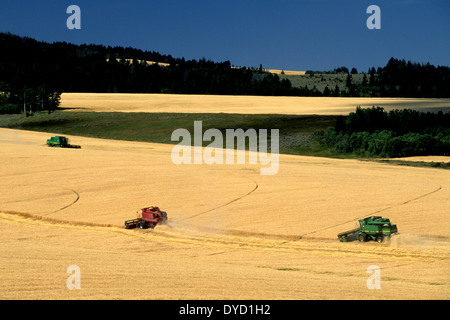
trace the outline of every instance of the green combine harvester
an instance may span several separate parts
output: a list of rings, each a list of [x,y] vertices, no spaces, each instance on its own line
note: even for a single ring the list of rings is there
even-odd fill
[[[380,216],[374,216],[358,220],[360,227],[358,228],[339,233],[337,238],[342,242],[347,242],[355,240],[359,240],[361,242],[372,240],[376,241],[379,243],[383,242],[384,238],[389,237],[393,234],[398,232],[397,226],[394,224],[392,224],[388,218],[383,218]]]
[[[67,137],[61,136],[55,136],[48,139],[47,140],[47,146],[51,147],[70,148],[81,148],[81,146],[77,145],[73,145],[69,144],[69,140]]]

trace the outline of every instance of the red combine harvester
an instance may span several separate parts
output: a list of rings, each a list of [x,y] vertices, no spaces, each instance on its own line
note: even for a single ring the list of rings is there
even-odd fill
[[[167,220],[167,213],[159,209],[159,207],[154,206],[150,207],[142,208],[141,217],[135,219],[125,220],[125,228],[130,229],[138,227],[141,229],[146,229],[150,227],[152,229],[158,224],[164,224]]]

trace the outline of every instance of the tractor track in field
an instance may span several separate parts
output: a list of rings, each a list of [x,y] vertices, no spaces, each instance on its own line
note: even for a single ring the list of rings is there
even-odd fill
[[[68,188],[66,189],[72,192],[76,195],[76,199],[74,201],[67,205],[63,207],[52,212],[50,213],[56,213],[61,211],[75,204],[80,198],[80,196],[78,192],[72,189],[68,189]]]
[[[374,211],[369,214],[351,219],[335,225],[330,226],[304,234],[300,236],[296,239],[283,242],[278,245],[283,245],[291,241],[296,241],[304,239],[306,239],[305,237],[309,236],[313,234],[331,229],[341,226],[359,219],[364,219],[362,218],[370,217],[385,211],[395,208],[400,207],[414,201],[424,198],[433,194],[441,190],[442,190],[442,186],[439,186],[438,188],[430,192],[428,192],[417,197],[408,200],[401,203],[397,205],[389,206],[379,210]]]
[[[43,215],[35,215],[27,213],[8,211],[0,211],[0,218],[21,223],[32,221],[36,224],[42,224],[65,228],[73,228],[90,229],[94,232],[110,232],[146,241],[161,241],[167,243],[197,246],[205,246],[218,249],[218,252],[209,255],[219,255],[238,250],[260,250],[312,255],[341,257],[356,256],[367,258],[378,258],[397,261],[397,266],[403,266],[420,261],[440,262],[449,258],[439,251],[432,253],[422,252],[411,249],[400,249],[392,247],[388,244],[383,245],[361,244],[357,243],[343,247],[333,239],[327,238],[307,237],[310,235],[354,221],[355,219],[317,230],[299,236],[293,235],[280,235],[199,227],[194,225],[190,226],[182,224],[177,226],[178,222],[182,222],[208,213],[227,206],[253,194],[259,187],[258,183],[252,179],[248,178],[255,185],[250,191],[223,204],[209,209],[186,218],[174,221],[174,225],[170,219],[166,226],[150,231],[137,230],[125,231],[121,225],[104,224],[81,221],[70,221],[48,217],[46,215],[64,210],[78,202],[80,198],[78,191],[68,188],[64,188],[76,196],[72,202],[56,210]],[[397,205],[389,206],[366,215],[364,217],[370,216],[426,197],[442,190],[442,185],[434,190],[408,200]],[[447,239],[441,239],[441,241],[449,241]]]
[[[370,213],[370,214],[359,217],[331,226],[314,231],[304,234],[299,237],[295,239],[289,240],[289,239],[275,245],[273,247],[286,247],[286,246],[300,241],[301,240],[309,240],[306,236],[310,235],[337,227],[359,219],[361,219],[375,215],[381,212],[386,211],[390,209],[402,206],[412,202],[426,197],[438,192],[443,189],[441,185],[439,187],[430,192],[421,195],[403,202],[397,205],[390,206]],[[378,252],[377,255],[385,257],[387,256],[391,256],[394,258],[402,257],[403,258],[410,258],[412,261],[388,267],[389,268],[394,268],[406,266],[416,263],[419,259],[430,258],[433,262],[440,261],[444,261],[449,259],[448,255],[428,255],[421,252],[417,253],[401,253],[395,250],[392,252]],[[441,236],[439,237],[422,237],[436,240],[449,241],[450,237]],[[350,254],[357,254],[355,251],[346,249],[342,250],[339,248],[339,252],[347,252]],[[359,248],[356,250],[363,255],[366,254],[363,249]],[[311,238],[311,240],[321,240],[316,238]],[[374,248],[371,245],[369,249],[370,250]]]
[[[209,213],[216,210],[227,206],[253,194],[258,188],[259,186],[257,182],[252,179],[247,177],[248,180],[252,181],[255,185],[253,189],[247,193],[243,195],[233,199],[230,201],[226,203],[207,210],[179,220],[177,220],[181,222],[200,216]]]
[[[68,228],[74,230],[80,230],[96,232],[106,232],[145,241],[159,241],[165,244],[205,247],[219,250],[217,252],[205,254],[209,256],[225,254],[235,251],[244,250],[256,250],[317,256],[342,257],[358,257],[366,259],[374,259],[388,261],[397,261],[399,267],[417,262],[429,262],[438,263],[448,260],[448,251],[436,250],[432,252],[416,250],[415,248],[402,248],[392,247],[388,244],[365,243],[365,244],[356,243],[343,247],[334,240],[321,240],[313,239],[298,241],[286,241],[287,245],[279,246],[279,240],[284,236],[279,236],[278,239],[264,237],[264,235],[226,234],[220,234],[197,231],[182,228],[175,231],[171,228],[166,228],[162,225],[159,229],[151,230],[125,230],[122,226],[78,221],[70,221],[34,215],[27,213],[0,210],[0,219],[14,223],[42,226],[52,226],[56,228]]]

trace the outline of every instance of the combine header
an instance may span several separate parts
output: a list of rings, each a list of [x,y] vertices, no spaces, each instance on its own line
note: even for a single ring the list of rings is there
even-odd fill
[[[73,145],[69,144],[69,139],[63,136],[55,136],[48,139],[47,140],[47,146],[51,147],[70,148],[81,148],[81,146],[77,145]]]
[[[135,219],[125,220],[125,228],[130,229],[138,227],[141,229],[146,229],[150,227],[152,230],[158,224],[164,224],[167,220],[167,213],[159,209],[159,207],[151,206],[153,207],[148,207],[141,209],[141,216]]]
[[[338,238],[341,242],[345,242],[352,241],[357,239],[362,242],[369,240],[374,240],[379,243],[383,242],[385,237],[389,237],[393,234],[398,232],[396,224],[392,224],[388,218],[383,218],[380,216],[373,216],[358,220],[360,227],[358,228],[339,233]]]

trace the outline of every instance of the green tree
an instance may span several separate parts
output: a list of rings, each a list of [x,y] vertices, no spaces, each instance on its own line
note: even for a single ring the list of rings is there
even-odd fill
[[[351,97],[357,96],[357,87],[353,82],[352,74],[348,74],[346,80],[346,87],[348,91],[348,95]]]
[[[368,80],[366,74],[364,74],[363,77],[361,85],[364,87],[366,87],[368,84]]]
[[[333,92],[333,96],[335,97],[339,97],[341,94],[339,86],[336,84]]]

